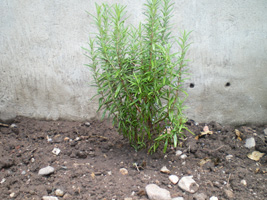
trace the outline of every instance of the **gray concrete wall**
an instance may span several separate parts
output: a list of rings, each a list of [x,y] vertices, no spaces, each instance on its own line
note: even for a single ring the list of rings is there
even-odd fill
[[[1,56],[0,73],[0,119],[7,119],[20,115],[37,118],[83,120],[96,116],[97,101],[88,101],[95,93],[95,88],[90,87],[90,70],[83,65],[89,62],[80,46],[86,46],[89,33],[95,31],[91,20],[84,10],[94,13],[94,1],[84,0],[51,0],[47,1],[35,0],[22,1],[14,0],[1,0],[0,5],[0,52]],[[238,1],[226,0],[176,0],[174,16],[174,35],[184,29],[193,30],[191,37],[192,45],[189,52],[191,79],[187,81],[186,85],[189,94],[187,116],[199,122],[207,122],[213,120],[223,123],[239,124],[250,123],[267,123],[267,22],[267,0],[261,0],[252,1],[248,0]],[[131,23],[136,24],[143,19],[142,11],[144,0],[112,0],[128,6],[128,12],[131,16]],[[98,3],[111,1],[99,0]],[[189,87],[191,83],[195,84],[193,88]],[[226,83],[231,83],[227,88]]]

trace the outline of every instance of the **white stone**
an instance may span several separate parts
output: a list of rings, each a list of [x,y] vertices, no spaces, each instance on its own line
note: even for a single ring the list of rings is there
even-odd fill
[[[15,193],[13,191],[10,195],[11,198],[15,197]]]
[[[61,189],[57,189],[55,192],[56,196],[62,197],[63,195],[64,197],[64,193]]]
[[[172,198],[172,200],[184,200],[184,198],[182,197],[174,197],[176,198]]]
[[[183,152],[181,150],[177,150],[176,152],[176,156],[178,156],[182,155]]]
[[[132,200],[132,198],[130,198],[126,197],[126,198],[123,199],[125,200]]]
[[[227,162],[228,161],[232,160],[233,156],[234,155],[227,155],[226,158]]]
[[[187,157],[187,155],[183,154],[179,157],[182,159],[188,158]]]
[[[219,199],[215,196],[212,196],[212,198],[211,196],[209,200],[217,200]]]
[[[168,174],[170,174],[170,170],[166,168],[168,167],[164,166],[163,166],[160,171],[160,172]]]
[[[194,176],[185,176],[181,178],[178,184],[179,187],[183,190],[191,193],[195,193],[198,190],[199,186],[193,179],[192,177]]]
[[[267,137],[267,128],[265,130],[264,128],[264,133]]]
[[[53,154],[58,155],[60,155],[58,154],[62,151],[58,148],[54,148],[52,151]]]
[[[161,188],[155,184],[150,184],[148,185],[147,185],[145,189],[148,196],[150,200],[170,200],[172,199],[169,191],[165,189]]]
[[[243,179],[243,181],[242,179],[240,183],[245,186],[247,186],[247,181]]]
[[[11,124],[10,127],[13,128],[17,128],[17,125],[15,124]]]
[[[255,144],[255,140],[252,136],[251,138],[247,138],[246,141],[245,146],[246,148],[250,148],[255,147],[256,143]]]
[[[85,122],[85,126],[89,127],[91,125],[90,122]]]
[[[169,179],[173,184],[177,184],[179,180],[178,176],[174,175],[171,175],[170,174]]]
[[[48,175],[54,172],[54,168],[50,166],[47,166],[47,167],[40,169],[38,173],[40,175]]]
[[[58,198],[54,196],[44,196],[43,195],[42,200],[58,200]]]
[[[7,179],[3,178],[0,183],[3,184],[6,180]]]

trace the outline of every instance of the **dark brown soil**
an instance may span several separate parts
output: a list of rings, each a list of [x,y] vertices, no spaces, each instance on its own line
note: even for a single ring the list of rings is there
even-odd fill
[[[108,122],[101,122],[97,120],[90,120],[90,125],[80,122],[58,121],[44,121],[18,117],[14,122],[16,126],[0,126],[0,192],[0,199],[15,199],[22,200],[33,199],[38,200],[45,196],[55,196],[55,190],[59,188],[66,194],[58,199],[109,200],[123,200],[127,197],[135,200],[140,199],[147,200],[145,186],[152,183],[169,190],[172,197],[183,197],[187,200],[193,200],[193,194],[182,191],[178,186],[171,183],[168,178],[168,174],[161,173],[160,169],[165,166],[174,174],[180,178],[186,175],[192,175],[194,180],[200,185],[198,193],[204,193],[208,199],[212,196],[216,196],[219,200],[231,198],[232,194],[229,195],[229,191],[233,191],[234,199],[244,199],[248,200],[257,199],[263,200],[267,198],[267,160],[266,151],[267,147],[266,138],[263,131],[266,127],[247,126],[237,127],[223,126],[214,122],[207,124],[214,134],[201,137],[197,140],[187,132],[187,139],[181,143],[182,146],[176,149],[170,148],[165,156],[160,152],[150,155],[144,150],[137,152],[116,131]],[[265,154],[259,162],[249,159],[246,155],[254,150],[258,150]],[[202,130],[205,124],[197,124],[190,120],[187,127],[198,135]],[[38,170],[49,165],[55,168],[55,172],[47,176],[38,175]],[[254,137],[256,141],[256,147],[249,149],[244,147],[245,139],[249,137]],[[188,157],[183,160],[175,154],[176,150],[182,150]],[[242,141],[237,138],[235,132],[236,128],[242,132]],[[58,155],[53,155],[52,150],[56,147],[62,151]],[[120,172],[121,167],[128,169],[128,174],[123,176]],[[138,170],[133,164],[135,163],[143,167]],[[229,160],[225,159],[228,154],[234,156]],[[246,180],[247,186],[242,184],[240,180]]]

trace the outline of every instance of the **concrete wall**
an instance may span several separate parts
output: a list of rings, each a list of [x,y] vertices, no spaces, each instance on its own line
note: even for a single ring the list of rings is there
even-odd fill
[[[66,0],[29,0],[25,1],[11,0],[1,0],[0,5],[0,52],[1,56],[0,73],[0,119],[4,120],[20,115],[37,118],[54,119],[60,118],[76,120],[84,120],[96,116],[95,112],[97,108],[97,101],[88,101],[95,93],[95,89],[89,86],[91,81],[90,70],[83,65],[89,62],[80,46],[86,46],[89,33],[95,31],[91,20],[84,10],[94,13],[94,3],[109,2],[112,1]],[[250,123],[267,123],[267,22],[267,0],[261,0],[252,1],[248,0],[238,1],[226,0],[176,0],[175,5],[175,11],[173,21],[175,25],[173,30],[175,34],[180,30],[186,29],[194,31],[191,36],[192,45],[189,53],[191,78],[186,84],[189,92],[187,116],[199,122],[207,122],[213,120],[223,123],[239,124]],[[144,0],[112,0],[128,5],[128,12],[131,16],[131,23],[136,24],[143,19],[142,11]]]

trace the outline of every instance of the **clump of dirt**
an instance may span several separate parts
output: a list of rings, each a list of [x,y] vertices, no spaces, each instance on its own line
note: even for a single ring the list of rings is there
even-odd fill
[[[189,133],[185,133],[187,137],[181,142],[178,148],[169,148],[167,154],[157,152],[152,155],[148,154],[146,150],[135,152],[125,139],[117,133],[108,121],[99,121],[94,119],[86,123],[66,121],[48,121],[17,117],[13,124],[8,126],[0,124],[0,192],[0,199],[38,200],[45,196],[56,196],[56,190],[61,189],[64,194],[59,199],[123,200],[128,197],[134,200],[140,199],[147,200],[145,189],[146,185],[153,183],[170,191],[172,197],[182,197],[186,200],[194,199],[193,195],[182,190],[176,185],[172,184],[168,178],[168,174],[161,173],[160,169],[165,166],[175,175],[180,178],[190,174],[199,186],[197,193],[203,193],[208,200],[211,196],[215,196],[219,199],[267,199],[266,173],[267,169],[267,143],[264,131],[267,127],[247,126],[238,127],[224,126],[214,122],[207,124],[198,124],[191,120],[187,123],[188,128],[196,134],[203,132],[203,128],[207,125],[212,134],[205,134],[197,138]],[[266,154],[258,161],[250,160],[247,155],[255,150]],[[38,175],[39,170],[50,165],[56,170],[47,176]],[[256,146],[249,149],[244,146],[246,139],[251,137],[255,139]],[[178,150],[185,156],[176,155]],[[238,136],[235,129],[239,130],[241,134]],[[57,147],[61,152],[52,151]],[[127,169],[123,174],[121,168]]]

